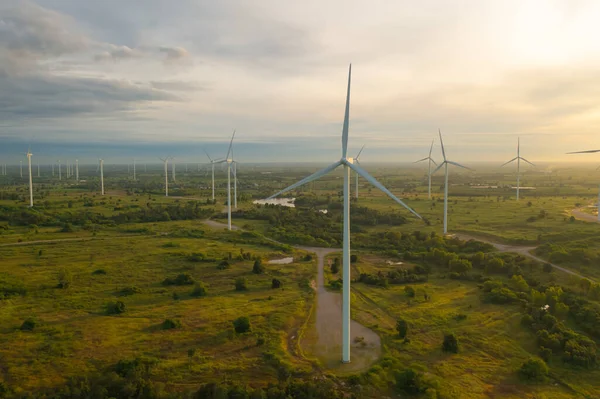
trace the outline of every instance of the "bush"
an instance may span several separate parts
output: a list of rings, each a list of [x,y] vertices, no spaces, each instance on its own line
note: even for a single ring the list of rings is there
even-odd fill
[[[74,231],[73,226],[69,223],[65,223],[62,228],[60,232],[69,233]]]
[[[191,294],[192,297],[202,297],[207,295],[207,290],[205,286],[202,282],[197,282]]]
[[[141,293],[142,291],[141,289],[135,286],[124,287],[120,292],[120,295],[126,296],[133,295],[137,293]]]
[[[257,259],[254,263],[252,271],[255,274],[260,274],[264,273],[264,267],[261,260],[259,259]]]
[[[186,273],[181,273],[183,274],[179,274],[176,278],[167,278],[161,283],[164,285],[190,285],[194,284],[194,280],[190,275]]]
[[[103,269],[98,269],[93,272],[92,271],[92,275],[105,275],[108,273]]]
[[[453,333],[449,333],[444,335],[443,345],[442,346],[442,350],[445,352],[457,353],[459,348],[459,346],[458,341],[456,337]]]
[[[313,257],[312,259],[312,255],[308,254],[303,258],[305,262],[306,261],[312,261]]]
[[[20,328],[21,331],[31,331],[35,328],[37,323],[34,320],[30,318],[27,318],[22,324]]]
[[[273,278],[272,281],[272,287],[273,289],[277,289],[281,287],[282,284],[281,281],[275,278]]]
[[[58,279],[58,288],[65,289],[69,288],[72,284],[72,276],[71,272],[67,269],[66,268],[62,268],[59,272]]]
[[[233,324],[235,332],[239,334],[246,333],[251,331],[250,320],[246,317],[239,317],[239,318],[233,321]]]
[[[339,263],[334,262],[331,266],[330,269],[332,274],[337,274],[339,271]]]
[[[353,254],[350,257],[350,261],[351,263],[355,263],[359,260],[358,259],[357,255]]]
[[[343,280],[341,279],[336,279],[338,280],[333,280],[329,282],[330,288],[334,290],[341,290],[343,287]]]
[[[416,293],[416,292],[414,288],[410,286],[406,286],[404,290],[405,293],[408,297],[413,298],[415,297]]]
[[[543,381],[548,374],[549,369],[545,362],[538,358],[530,358],[522,364],[519,370],[519,373],[521,377],[527,380],[538,381]]]
[[[396,375],[396,387],[399,391],[403,391],[409,394],[417,394],[425,392],[426,388],[423,383],[422,379],[423,375],[415,371],[411,368],[410,368],[401,372]]]
[[[229,262],[227,260],[223,260],[217,265],[217,269],[220,270],[224,270],[229,268],[230,266]]]
[[[247,281],[245,278],[241,277],[235,280],[235,290],[238,291],[243,291],[247,290]]]
[[[120,314],[124,312],[125,312],[125,304],[121,301],[115,301],[117,302],[112,302],[107,305],[107,314],[111,315],[116,314]]]
[[[161,327],[163,330],[180,328],[181,326],[181,324],[179,320],[167,319],[162,322]]]
[[[399,320],[398,320],[396,325],[396,329],[400,338],[405,338],[407,334],[408,330],[408,325],[406,321],[402,319],[401,319]]]

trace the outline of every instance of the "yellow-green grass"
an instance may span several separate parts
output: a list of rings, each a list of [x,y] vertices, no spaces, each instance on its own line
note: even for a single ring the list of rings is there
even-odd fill
[[[287,265],[266,265],[267,274],[258,275],[251,273],[253,261],[232,261],[231,269],[217,270],[217,262],[200,263],[187,261],[186,255],[197,252],[221,259],[231,251],[234,258],[243,250],[266,258],[282,255],[274,249],[205,239],[175,238],[160,236],[141,236],[97,241],[60,243],[0,248],[0,273],[22,280],[28,291],[26,296],[2,300],[0,310],[0,348],[5,382],[18,391],[30,391],[60,384],[70,377],[108,368],[119,360],[142,356],[159,358],[160,362],[153,372],[152,378],[178,389],[197,386],[201,382],[228,380],[260,385],[276,381],[276,370],[263,359],[263,352],[272,351],[292,368],[307,371],[310,364],[288,354],[290,337],[306,319],[315,293],[304,283],[314,275],[315,262],[297,262]],[[167,277],[174,277],[180,273],[189,273],[195,280],[205,282],[209,296],[197,298],[190,297],[193,286],[164,286],[160,283]],[[253,334],[237,336],[233,333],[232,321],[239,316],[248,316],[252,325]],[[58,273],[62,267],[73,274],[73,285],[67,289],[56,289]],[[122,315],[110,316],[105,314],[106,303],[122,299],[127,309]],[[159,326],[166,318],[179,319],[183,326],[179,329],[163,331]],[[18,331],[21,323],[30,316],[40,323],[32,332]],[[244,276],[248,281],[248,291],[234,292],[234,279]],[[132,285],[141,289],[141,293],[122,297],[119,291]],[[282,280],[283,289],[271,289],[271,278]],[[259,335],[267,340],[263,346],[256,346]],[[106,270],[106,275],[92,274],[97,269]],[[190,359],[187,352],[195,348],[195,355]],[[174,301],[172,293],[177,293],[181,298]]]

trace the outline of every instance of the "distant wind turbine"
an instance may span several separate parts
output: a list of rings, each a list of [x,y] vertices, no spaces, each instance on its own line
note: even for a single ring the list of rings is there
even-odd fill
[[[331,172],[340,166],[344,167],[344,181],[343,192],[344,196],[343,213],[343,271],[342,318],[343,322],[342,331],[343,340],[342,345],[342,361],[346,363],[350,362],[350,281],[351,283],[350,271],[350,170],[353,170],[367,180],[416,216],[421,218],[419,215],[399,199],[361,167],[355,163],[353,159],[347,156],[349,121],[350,99],[351,71],[351,64],[349,68],[347,93],[342,135],[342,159],[323,169],[278,192],[267,199],[272,199],[284,193],[292,190],[305,184],[318,179]]]
[[[22,162],[20,159],[19,163],[20,161],[20,175],[21,179],[23,177]]]
[[[37,176],[39,179],[40,175],[40,165],[38,161],[37,166]]]
[[[439,130],[439,134],[441,145],[442,153],[444,161],[435,169],[433,173],[434,173],[442,167],[445,167],[445,183],[444,188],[445,186],[444,205],[444,218],[443,233],[447,235],[448,210],[448,165],[451,164],[465,169],[472,170],[472,169],[452,161],[447,160],[443,143],[442,135],[441,134],[441,130]]]
[[[600,152],[600,150],[587,150],[583,151],[569,152],[566,154],[572,154],[591,153],[595,153]],[[600,223],[600,188],[599,186],[598,198],[598,202],[597,206],[598,212],[597,219]],[[595,169],[598,170],[598,169],[599,168]]]
[[[59,181],[62,180],[61,169],[61,162],[60,160],[56,161],[58,162],[58,167],[59,177]]]
[[[232,150],[232,146],[236,131],[234,130],[230,143],[227,154],[226,158],[219,163],[227,163],[227,195],[228,222],[228,229],[232,231],[231,212],[231,167],[233,162]],[[230,157],[231,154],[231,159]]]
[[[29,148],[26,154],[26,155],[28,159],[29,181],[29,185],[30,201],[30,207],[33,207],[33,194],[32,175],[32,171],[31,158],[33,154],[29,151],[31,150]]]
[[[168,163],[169,157],[164,157],[166,158],[159,158],[164,164],[165,183],[165,196],[168,197]]]
[[[357,173],[355,173],[355,196],[357,200],[359,196],[359,174]],[[360,164],[359,159],[360,156],[362,152],[366,145],[366,144],[362,146],[362,147],[355,158],[354,157],[354,162],[358,165]]]
[[[173,161],[171,166],[172,172],[172,178],[173,182],[176,182],[176,164],[174,160],[176,158],[172,157],[171,158]]]
[[[205,149],[204,151],[210,161],[212,172],[212,199],[214,202],[215,198],[215,163],[219,163],[223,161],[224,160],[213,160]]]
[[[104,196],[105,194],[104,186],[103,171],[103,165],[104,161],[103,159],[99,159],[99,165],[101,181],[101,195]]]
[[[533,166],[535,166],[534,164],[524,158],[520,156],[520,138],[518,138],[517,155],[516,157],[505,163],[500,166],[502,167],[513,162],[513,161],[517,161],[517,181],[516,196],[516,200],[519,201],[520,193],[520,161],[522,160],[527,163],[528,163]]]
[[[79,182],[79,170],[78,159],[75,160],[76,164],[76,181]]]
[[[437,168],[438,164],[435,161],[431,156],[434,143],[434,140],[432,140],[428,157],[419,160],[414,162],[414,163],[418,163],[424,161],[428,161],[428,198],[431,199],[431,179],[432,175],[431,164],[433,163]]]
[[[133,162],[133,179],[135,182],[136,178],[136,161],[134,157]]]

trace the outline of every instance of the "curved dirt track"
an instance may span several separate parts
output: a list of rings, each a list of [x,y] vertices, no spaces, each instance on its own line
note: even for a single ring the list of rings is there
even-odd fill
[[[579,219],[587,222],[600,223],[600,222],[597,217],[591,214],[582,211],[583,208],[576,208],[571,211],[571,214],[577,219]]]
[[[542,263],[546,263],[557,269],[574,276],[584,279],[594,281],[594,279],[586,276],[581,275],[569,269],[556,265],[536,256],[530,253],[537,247],[531,246],[524,246],[501,244],[488,239],[469,235],[468,234],[456,233],[455,236],[463,240],[469,240],[471,239],[487,243],[495,247],[498,251],[503,252],[516,253],[530,258]]]

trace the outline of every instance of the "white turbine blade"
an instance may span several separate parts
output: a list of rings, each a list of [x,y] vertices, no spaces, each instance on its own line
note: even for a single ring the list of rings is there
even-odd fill
[[[335,169],[342,164],[341,161],[339,161],[309,176],[286,188],[267,198],[268,199],[272,199],[282,194],[319,178],[329,173]]]
[[[429,158],[431,158],[432,151],[434,143],[434,139],[432,139],[432,141],[429,153]]]
[[[404,207],[421,220],[423,218],[411,208],[393,194],[384,186],[380,183],[365,170],[361,166],[354,164],[348,164],[348,166],[361,176],[367,180],[373,185],[389,196],[391,198]]]
[[[566,153],[567,154],[571,154],[588,153],[593,153],[600,152],[600,150],[588,150],[584,151],[570,152]]]
[[[367,144],[363,145],[355,158],[356,161],[357,159],[357,162],[362,152],[366,145]]]
[[[519,158],[524,161],[533,166],[534,166],[536,165],[522,157]]]
[[[350,98],[351,76],[351,63],[349,67],[348,81],[347,94],[344,119],[343,125],[342,140],[342,157],[345,159],[347,156],[348,131],[349,129],[349,106]]]
[[[444,161],[446,161],[445,151],[443,143],[443,141],[441,133],[441,129],[438,129],[441,145],[442,152]]]
[[[511,160],[506,162],[499,167],[502,167],[518,159],[518,157],[516,157],[512,159]]]
[[[431,160],[432,163],[437,166],[438,165],[437,162],[432,158],[430,157],[427,159]]]
[[[429,158],[427,157],[422,159],[421,159],[417,161],[412,162],[414,163],[417,163],[428,160]]]
[[[449,164],[455,165],[455,166],[459,167],[473,171],[473,169],[460,164],[452,161],[445,161]]]
[[[596,169],[597,172],[600,168],[600,167],[599,165]]]
[[[234,130],[230,143],[227,155],[227,157],[225,158],[229,159],[229,156],[232,149],[232,145],[235,135],[236,131]]]
[[[208,158],[211,162],[213,161],[206,150],[204,148],[203,150]]]
[[[432,175],[436,172],[443,167],[446,162],[445,160],[444,162],[443,162],[437,166],[437,168],[432,172],[431,173]]]

